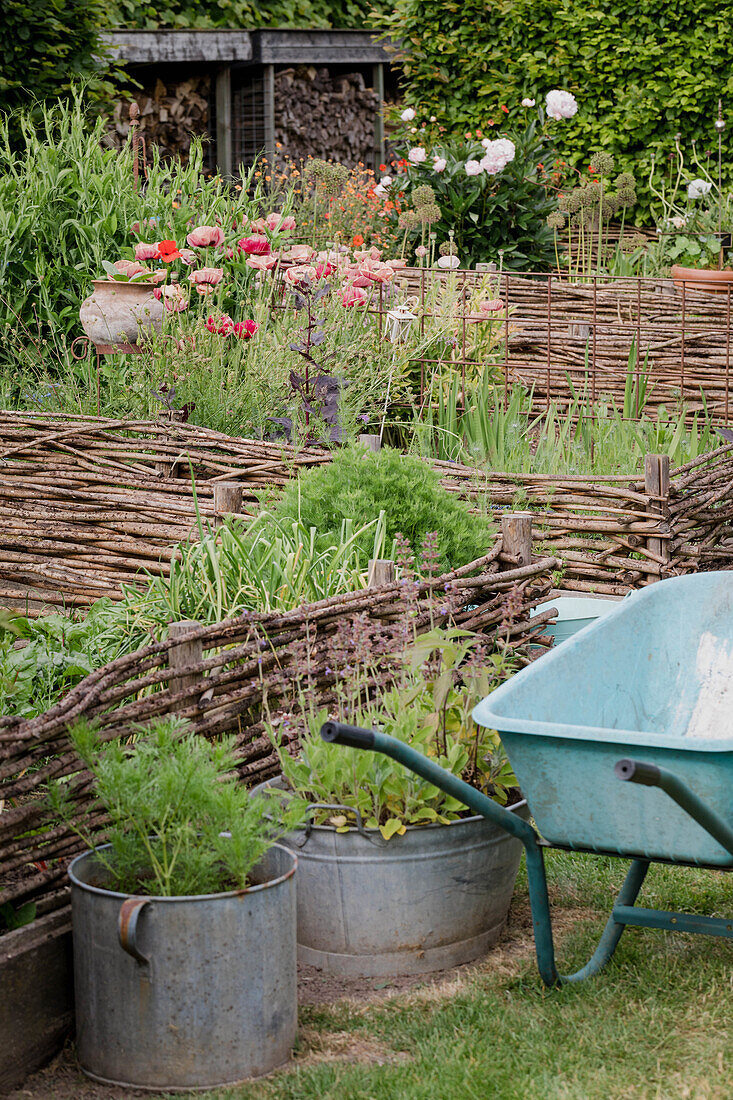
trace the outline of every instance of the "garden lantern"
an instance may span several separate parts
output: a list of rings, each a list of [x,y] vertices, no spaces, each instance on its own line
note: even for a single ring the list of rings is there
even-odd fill
[[[407,339],[413,323],[418,319],[416,314],[412,312],[409,302],[399,304],[386,313],[385,338],[392,343],[399,343]]]

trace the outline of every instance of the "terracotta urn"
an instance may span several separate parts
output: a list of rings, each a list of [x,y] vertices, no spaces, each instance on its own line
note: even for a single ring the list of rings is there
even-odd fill
[[[729,293],[733,294],[733,270],[727,269],[720,270],[716,269],[689,268],[674,264],[671,269],[671,276],[677,289],[681,290],[684,285],[686,291],[699,291],[711,293]]]
[[[103,279],[93,281],[93,293],[81,303],[80,320],[85,333],[95,345],[109,346],[136,345],[152,333],[162,333],[163,303],[155,298],[151,284],[121,282]]]

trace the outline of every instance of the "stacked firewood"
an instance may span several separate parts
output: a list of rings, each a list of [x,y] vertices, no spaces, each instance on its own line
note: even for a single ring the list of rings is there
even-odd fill
[[[275,77],[275,138],[289,159],[296,162],[311,156],[331,159],[353,167],[359,162],[372,163],[375,146],[375,121],[380,106],[377,92],[367,87],[361,73],[332,76],[326,67],[301,66],[278,72]]]
[[[147,161],[151,160],[152,144],[156,145],[165,159],[181,156],[185,161],[190,149],[192,136],[207,137],[209,129],[209,105],[211,79],[208,75],[199,75],[180,82],[166,84],[158,78],[153,86],[144,87],[132,97],[139,107],[139,134],[145,139]],[[112,145],[118,149],[126,142],[130,127],[129,114],[131,99],[127,97],[116,102],[110,125],[109,136]]]

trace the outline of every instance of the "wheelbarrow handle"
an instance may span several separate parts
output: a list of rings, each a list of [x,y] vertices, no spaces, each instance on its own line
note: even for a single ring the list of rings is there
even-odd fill
[[[354,748],[369,749],[375,749],[375,731],[343,723],[332,721],[328,721],[321,726],[321,736],[324,741]]]
[[[678,776],[664,768],[650,763],[625,758],[618,761],[614,767],[615,775],[621,780],[660,788],[719,843],[727,852],[733,855],[733,830],[724,819],[701,800]]]

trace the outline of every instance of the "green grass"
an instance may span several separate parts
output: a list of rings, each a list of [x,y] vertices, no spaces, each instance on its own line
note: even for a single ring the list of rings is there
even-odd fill
[[[707,938],[628,929],[611,963],[599,977],[549,993],[541,986],[534,964],[527,921],[526,881],[520,872],[509,947],[494,950],[482,964],[438,985],[426,985],[379,1002],[344,1002],[301,1009],[301,1041],[294,1066],[256,1084],[205,1093],[206,1100],[487,1100],[622,1100],[627,1097],[644,1100],[729,1100],[733,1093],[729,1028],[733,999],[732,945]],[[576,970],[591,955],[627,866],[622,862],[553,852],[548,859],[562,970]],[[720,914],[733,915],[733,879],[720,873],[661,867],[652,869],[639,903]]]

